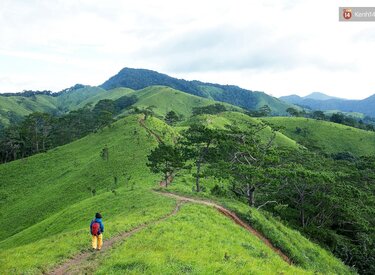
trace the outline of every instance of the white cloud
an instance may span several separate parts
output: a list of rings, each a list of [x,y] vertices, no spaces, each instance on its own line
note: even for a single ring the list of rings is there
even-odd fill
[[[335,96],[351,98],[363,98],[375,92],[375,80],[373,73],[375,66],[375,56],[373,52],[375,45],[373,23],[338,23],[338,7],[346,5],[371,6],[373,1],[308,1],[286,0],[247,1],[243,0],[203,1],[175,1],[129,0],[125,1],[79,0],[50,1],[44,0],[1,0],[0,5],[0,92],[17,91],[25,89],[45,89],[60,90],[77,82],[97,86],[124,67],[142,67],[156,70],[183,78],[239,85],[248,89],[261,90],[277,96],[293,93],[304,95],[314,91],[321,91]]]

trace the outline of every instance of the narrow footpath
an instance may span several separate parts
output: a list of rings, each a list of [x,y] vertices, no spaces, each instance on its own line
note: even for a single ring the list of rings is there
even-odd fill
[[[121,242],[128,238],[134,234],[149,226],[157,224],[177,214],[179,210],[181,205],[186,201],[183,200],[177,200],[176,206],[174,210],[160,219],[146,223],[134,228],[129,231],[121,233],[121,234],[104,241],[101,251],[86,251],[76,255],[51,271],[45,274],[57,275],[68,274],[82,274],[82,270],[85,266],[85,262],[91,258],[89,257],[97,257],[101,254],[112,248],[116,244]],[[92,265],[91,263],[91,268],[95,268]]]
[[[227,209],[220,205],[213,202],[204,200],[181,196],[176,194],[163,192],[159,192],[155,191],[156,193],[172,198],[176,199],[177,201],[190,202],[204,205],[208,206],[213,207],[219,211],[219,212],[227,217],[257,237],[270,248],[276,253],[285,261],[289,264],[292,264],[291,260],[279,249],[273,246],[271,242],[259,232],[243,221],[233,212]]]

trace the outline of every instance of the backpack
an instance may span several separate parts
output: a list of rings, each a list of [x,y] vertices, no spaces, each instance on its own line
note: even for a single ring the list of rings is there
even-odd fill
[[[100,235],[100,224],[98,222],[94,222],[92,225],[91,230],[92,235],[93,235],[97,236]]]

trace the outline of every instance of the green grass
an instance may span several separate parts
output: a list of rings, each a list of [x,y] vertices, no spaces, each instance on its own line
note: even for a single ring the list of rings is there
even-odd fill
[[[10,112],[19,117],[25,116],[33,112],[50,112],[56,109],[55,98],[44,95],[38,95],[34,97],[26,97],[14,96],[10,97],[0,96],[0,122],[5,125],[9,125],[9,120],[11,116]]]
[[[131,229],[141,224],[154,221],[168,213],[175,207],[175,201],[150,192],[157,185],[162,176],[152,174],[146,166],[147,155],[157,143],[154,136],[147,132],[139,123],[140,116],[132,115],[118,121],[111,126],[74,142],[28,158],[0,165],[0,223],[5,226],[0,227],[0,274],[39,274],[47,271],[57,264],[88,248],[90,244],[88,225],[94,213],[101,210],[105,224],[105,239]],[[246,206],[234,201],[226,201],[227,205],[247,217],[251,217],[250,221],[284,251],[299,265],[290,267],[256,238],[214,210],[203,206],[187,205],[174,217],[137,233],[122,245],[117,246],[104,260],[98,272],[103,274],[128,272],[134,275],[141,272],[173,274],[183,272],[198,273],[249,274],[272,274],[279,270],[289,274],[309,273],[317,271],[324,273],[347,273],[345,267],[331,255],[298,234],[259,212],[250,212]],[[166,141],[172,141],[178,131],[156,118],[150,118],[144,123]],[[191,195],[192,179],[186,176],[185,181],[177,179],[171,186],[173,190]],[[219,126],[225,122],[245,119],[242,114],[225,113],[211,119]],[[105,160],[100,157],[101,150],[107,146],[109,150],[109,159]],[[208,178],[201,182],[207,186],[213,186],[215,182]],[[212,198],[208,191],[202,195]],[[230,259],[223,259],[226,252]],[[94,197],[91,189],[97,190]]]
[[[159,224],[151,226],[130,238],[122,245],[114,250],[101,264],[96,274],[178,274],[184,273],[197,274],[303,274],[309,273],[298,267],[290,266],[256,237],[237,225],[214,209],[198,205],[189,204],[183,206],[177,215]]]
[[[274,246],[278,248],[292,260],[295,265],[300,267],[307,271],[323,274],[349,274],[354,273],[331,253],[312,242],[302,235],[296,230],[291,229],[268,213],[254,208],[250,208],[245,204],[233,199],[212,196],[210,191],[213,186],[220,183],[210,179],[203,179],[202,184],[207,190],[198,194],[191,191],[194,184],[194,178],[182,175],[180,178],[176,178],[172,185],[168,187],[168,191],[181,194],[186,196],[215,201],[228,209],[232,210],[240,217],[254,228],[263,234]]]
[[[81,105],[83,108],[85,104],[90,103],[96,103],[96,101],[90,99],[94,98],[99,97],[103,95],[107,95],[108,93],[107,91],[98,87],[96,87],[86,86],[86,87],[78,89],[72,92],[64,93],[56,97],[57,103],[57,107],[61,109],[66,110],[68,111],[78,109]]]
[[[371,155],[375,154],[375,133],[343,125],[330,122],[305,118],[278,117],[264,118],[264,120],[276,125],[285,127],[282,133],[309,148],[318,148],[327,153],[334,153],[348,151],[358,156],[363,155]],[[296,130],[298,126],[303,131],[298,134]]]
[[[117,190],[117,196],[110,192],[103,193],[101,194],[68,206],[61,211],[7,239],[0,243],[1,250],[0,255],[0,273],[5,274],[15,274],[34,273],[38,274],[49,269],[54,265],[71,257],[78,253],[89,249],[91,239],[88,228],[91,220],[95,212],[101,211],[103,215],[103,220],[105,225],[104,244],[107,239],[125,231],[129,231],[136,226],[156,220],[170,212],[176,206],[174,201],[157,195],[143,189],[133,190],[133,191],[128,188],[121,188]]]
[[[138,123],[136,115],[116,122],[111,128],[106,128],[102,132],[90,135],[73,143],[54,149],[46,153],[36,155],[26,159],[16,161],[6,164],[0,165],[1,183],[1,190],[0,219],[3,223],[12,224],[12,228],[0,227],[0,241],[46,218],[51,214],[59,211],[72,204],[92,196],[90,189],[95,189],[97,194],[128,184],[135,184],[137,188],[141,186],[151,186],[157,177],[149,172],[145,164],[147,155],[156,142]],[[103,160],[100,156],[101,151],[107,144],[109,151],[109,161]],[[131,183],[127,182],[127,176],[131,176]],[[117,177],[117,186],[114,182],[114,177]]]
[[[190,117],[193,107],[201,107],[217,103],[216,101],[192,95],[164,86],[153,86],[137,91],[126,88],[118,88],[107,91],[98,87],[85,86],[72,92],[64,93],[56,97],[44,95],[38,95],[34,97],[24,97],[16,96],[6,97],[0,95],[0,124],[9,125],[10,111],[20,117],[25,116],[33,112],[46,112],[50,113],[54,112],[63,113],[82,108],[89,104],[92,108],[99,100],[108,99],[115,100],[126,95],[136,95],[139,101],[134,105],[140,108],[146,108],[150,106],[155,106],[154,112],[159,116],[163,116],[168,112],[172,110],[185,117]],[[241,110],[239,108],[226,103],[220,103],[231,109]]]
[[[200,122],[210,127],[214,127],[220,129],[225,129],[225,126],[230,125],[234,125],[238,127],[243,130],[245,130],[251,125],[255,125],[261,122],[261,119],[251,117],[245,114],[238,112],[225,112],[215,115],[202,115],[191,118],[189,121],[182,123],[178,126],[187,127],[192,123]],[[286,136],[280,132],[276,132],[276,136],[274,144],[279,147],[283,147],[292,148],[297,150],[301,148],[294,140]],[[272,128],[268,127],[263,130],[260,133],[261,138],[268,141],[271,136],[271,129]]]
[[[103,91],[93,96],[89,97],[82,101],[75,107],[76,109],[85,107],[87,104],[91,104],[91,106],[94,106],[98,101],[106,99],[115,100],[123,96],[129,95],[134,93],[136,91],[126,88],[118,88],[108,91],[103,90]]]
[[[150,106],[155,106],[154,112],[160,116],[165,116],[165,114],[172,110],[181,115],[187,118],[192,115],[192,109],[195,107],[200,107],[210,105],[218,102],[212,100],[188,94],[168,87],[162,86],[153,86],[137,91],[134,94],[138,97],[138,102],[134,105],[141,108],[146,108]],[[224,103],[220,103],[225,106],[232,109],[240,109],[240,108]]]
[[[20,117],[25,116],[33,112],[44,112],[51,113],[55,112],[59,113],[77,109],[88,103],[96,103],[98,98],[102,97],[106,98],[109,94],[106,90],[100,88],[87,86],[70,93],[65,93],[56,97],[45,95],[38,95],[29,97],[15,96],[0,96],[0,120],[4,125],[8,125],[10,116],[9,111]]]
[[[270,240],[274,246],[280,249],[296,264],[308,270],[325,274],[329,273],[334,274],[348,274],[352,272],[349,268],[344,265],[339,259],[335,258],[333,254],[323,249],[303,236],[297,231],[289,228],[266,212],[259,211],[255,209],[250,208],[244,204],[227,200],[223,200],[222,204],[236,212],[246,221]]]

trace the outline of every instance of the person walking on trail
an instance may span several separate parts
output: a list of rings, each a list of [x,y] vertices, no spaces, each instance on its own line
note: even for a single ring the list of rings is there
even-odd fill
[[[101,250],[103,242],[103,238],[104,226],[102,222],[102,216],[100,213],[96,213],[95,216],[95,217],[91,222],[90,226],[90,230],[92,237],[92,248],[95,250]]]

